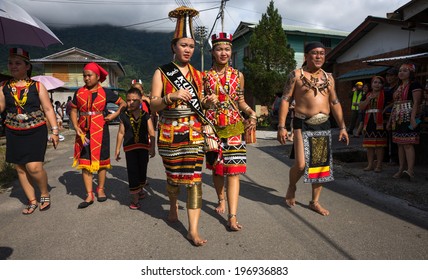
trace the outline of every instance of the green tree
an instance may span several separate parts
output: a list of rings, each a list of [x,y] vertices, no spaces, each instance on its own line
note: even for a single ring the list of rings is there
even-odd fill
[[[287,39],[284,31],[282,27],[282,19],[274,5],[274,1],[270,1],[267,11],[262,17],[259,23],[255,28],[253,34],[251,35],[249,44],[250,56],[244,59],[246,88],[262,105],[267,105],[272,103],[275,97],[275,93],[282,90],[288,74],[295,69],[296,65],[294,58],[294,51],[287,43]]]

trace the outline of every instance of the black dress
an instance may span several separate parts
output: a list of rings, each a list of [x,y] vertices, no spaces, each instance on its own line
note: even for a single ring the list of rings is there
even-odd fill
[[[15,87],[12,80],[5,83],[3,88],[3,92],[5,96],[6,106],[6,118],[5,122],[6,130],[6,162],[22,165],[31,162],[43,162],[47,146],[47,142],[48,130],[46,125],[45,116],[41,109],[41,105],[39,97],[39,83],[31,80],[27,81],[28,92],[26,93],[26,86],[22,87]],[[16,89],[16,96],[19,100],[24,101],[26,96],[26,100],[21,106],[17,106],[14,96],[13,90],[14,86]]]

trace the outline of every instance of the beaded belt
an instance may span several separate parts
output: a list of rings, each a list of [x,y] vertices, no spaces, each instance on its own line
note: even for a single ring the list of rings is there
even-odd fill
[[[101,111],[91,111],[87,112],[79,112],[80,116],[86,116],[99,115],[104,113]]]
[[[378,109],[368,109],[370,110],[366,110],[365,113],[377,113],[381,111]]]
[[[306,115],[296,112],[294,113],[294,117],[296,117],[305,121],[305,123],[309,124],[310,125],[317,125],[321,124],[325,122],[329,119],[329,115],[323,113],[319,113],[314,115],[311,117],[307,117]]]
[[[188,117],[171,120],[172,119],[163,118],[163,117],[158,121],[161,123],[166,124],[170,124],[173,126],[184,126],[184,125],[188,126],[192,126],[196,123],[195,122],[194,120],[189,120],[189,118]]]

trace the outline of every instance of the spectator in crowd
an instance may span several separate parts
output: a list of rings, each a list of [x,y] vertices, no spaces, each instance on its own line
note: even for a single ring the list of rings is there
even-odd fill
[[[383,110],[385,106],[385,97],[383,89],[383,86],[385,82],[383,77],[379,76],[374,76],[371,81],[371,90],[367,95],[364,101],[359,103],[360,110],[364,111],[364,121],[363,132],[364,134],[363,145],[367,150],[368,165],[364,169],[364,171],[369,171],[373,170],[378,173],[382,171],[382,166],[384,154],[384,149],[387,145],[387,131],[385,130],[385,126],[383,118]],[[374,159],[376,155],[376,166]]]
[[[399,86],[393,95],[394,103],[387,128],[392,128],[392,141],[398,145],[399,167],[398,172],[393,175],[393,178],[400,178],[404,176],[411,180],[414,178],[415,152],[414,145],[419,144],[419,138],[420,106],[423,96],[422,97],[423,91],[421,86],[415,79],[415,75],[416,69],[414,64],[408,63],[404,63],[400,66],[398,76],[400,81]]]
[[[353,135],[354,131],[355,126],[356,128],[358,118],[359,110],[359,103],[360,103],[363,96],[363,82],[360,81],[355,84],[350,96],[351,100],[351,119],[349,124],[348,131],[347,131],[349,135]]]

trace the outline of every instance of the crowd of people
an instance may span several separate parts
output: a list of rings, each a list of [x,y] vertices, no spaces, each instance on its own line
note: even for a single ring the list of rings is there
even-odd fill
[[[256,113],[247,103],[244,96],[245,79],[243,74],[229,64],[232,54],[232,34],[221,32],[212,36],[212,67],[203,73],[190,64],[195,48],[192,20],[199,12],[186,6],[170,11],[169,16],[178,22],[170,45],[173,55],[172,61],[157,68],[153,75],[150,97],[146,96],[141,80],[134,80],[124,100],[100,84],[108,77],[107,71],[92,61],[83,67],[83,84],[65,104],[55,103],[55,110],[42,83],[31,80],[31,66],[28,52],[16,47],[10,50],[8,66],[12,78],[0,86],[0,112],[6,111],[7,161],[15,164],[19,181],[29,201],[21,213],[32,214],[39,206],[41,211],[49,209],[52,203],[47,184],[47,175],[43,165],[48,138],[56,148],[59,142],[59,131],[62,125],[64,107],[70,118],[69,124],[76,132],[74,148],[73,166],[82,171],[82,181],[87,196],[77,207],[82,210],[93,204],[96,196],[98,202],[106,202],[106,172],[111,166],[108,122],[116,118],[120,119],[114,154],[116,161],[121,160],[121,148],[125,153],[130,198],[129,209],[136,210],[141,207],[140,200],[144,198],[149,159],[156,155],[156,143],[165,171],[165,184],[170,206],[167,218],[169,222],[178,222],[178,194],[185,189],[188,226],[187,238],[196,246],[202,246],[208,241],[199,234],[199,222],[202,204],[202,171],[205,157],[207,169],[212,170],[212,179],[218,202],[215,211],[222,216],[227,210],[227,230],[240,231],[244,227],[237,221],[240,186],[240,175],[246,172],[247,158],[245,132],[255,129],[257,122]],[[289,172],[289,182],[284,201],[288,207],[296,206],[296,184],[300,178],[312,186],[312,196],[308,207],[324,217],[331,213],[319,203],[323,183],[334,181],[331,142],[330,112],[339,126],[339,141],[349,145],[349,136],[363,134],[363,144],[367,149],[368,164],[363,170],[381,172],[385,148],[395,142],[399,169],[393,178],[414,177],[415,145],[419,143],[418,121],[420,116],[418,109],[422,98],[422,87],[414,81],[415,67],[411,64],[404,64],[397,70],[388,71],[386,78],[374,76],[369,85],[357,82],[352,93],[351,123],[347,129],[333,76],[321,69],[325,62],[326,48],[321,42],[308,42],[304,49],[304,66],[289,73],[283,92],[277,96],[278,124],[277,140],[282,144],[293,141],[292,157],[295,161]],[[109,102],[120,106],[116,112],[108,113],[106,107]],[[40,200],[36,198],[35,184],[40,190]],[[212,146],[205,145],[206,138],[215,142]],[[94,181],[94,173],[98,173],[98,179]],[[287,116],[293,116],[288,123]]]
[[[392,176],[395,180],[404,177],[410,180],[414,180],[415,147],[420,141],[420,124],[424,115],[427,114],[424,104],[426,104],[423,87],[415,79],[416,65],[409,63],[402,63],[399,68],[391,68],[387,71],[385,76],[373,76],[369,83],[358,82],[355,84],[356,88],[352,90],[352,115],[348,133],[358,137],[361,132],[363,136],[363,147],[367,149],[367,165],[363,171],[382,172],[382,166],[385,160],[385,152],[387,152],[389,164],[398,164],[399,170]],[[360,121],[362,125],[357,128],[357,133],[353,130]],[[356,106],[361,117],[357,118],[355,112],[357,113]],[[367,86],[367,90],[362,89]]]

